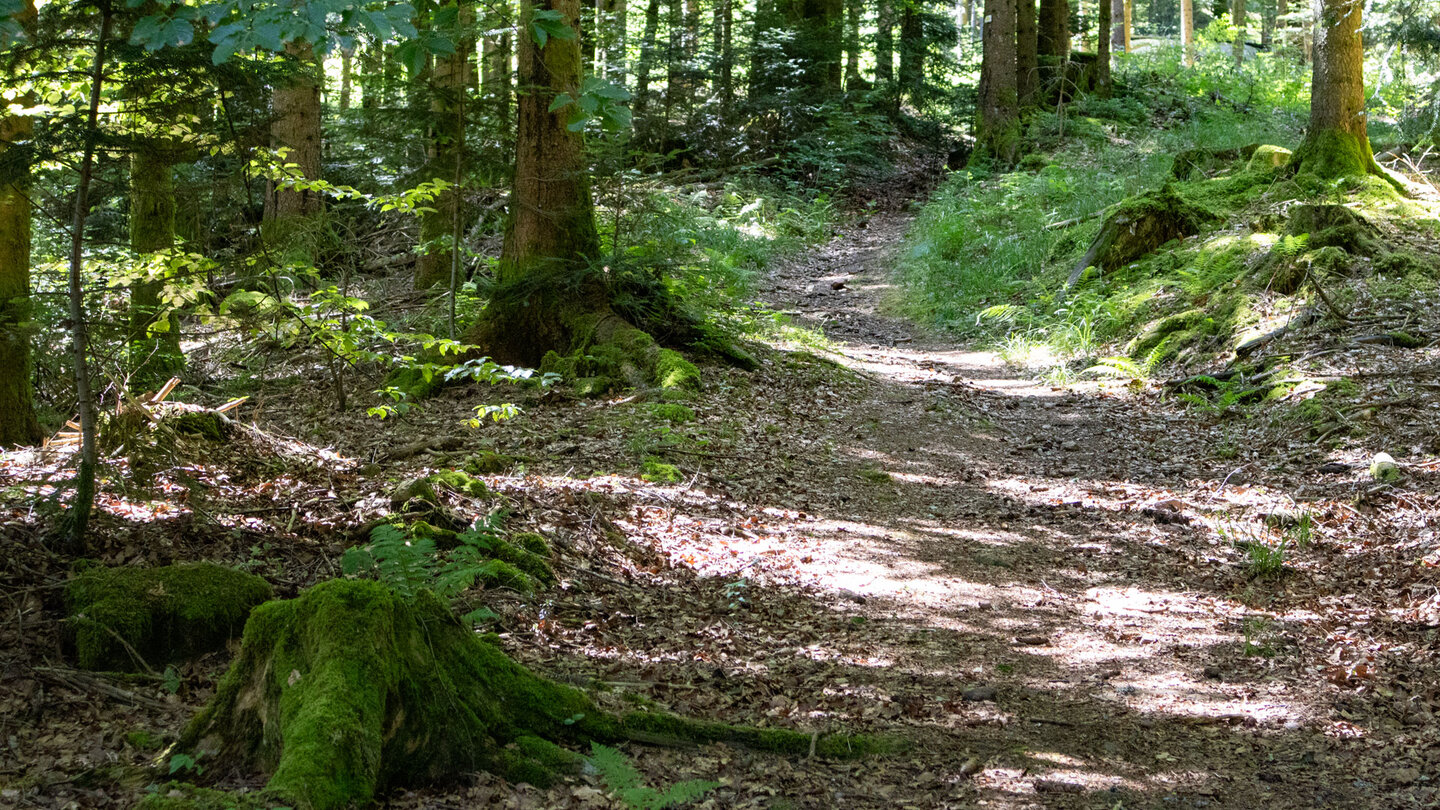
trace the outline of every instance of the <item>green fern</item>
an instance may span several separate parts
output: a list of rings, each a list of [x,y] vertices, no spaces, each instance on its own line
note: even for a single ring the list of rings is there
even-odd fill
[[[1110,356],[1099,359],[1094,365],[1084,370],[1086,374],[1097,374],[1134,380],[1144,379],[1147,375],[1141,364],[1129,358],[1121,356]]]
[[[672,785],[663,791],[644,786],[640,774],[625,755],[613,748],[597,743],[592,743],[592,754],[586,761],[601,777],[610,793],[617,797],[631,810],[659,810],[684,804],[699,799],[718,786],[717,782],[689,780]]]
[[[404,599],[412,599],[419,590],[427,586],[434,577],[437,565],[436,550],[433,540],[426,538],[412,539],[394,525],[385,524],[372,529],[370,546],[348,549],[342,558],[342,571],[347,575],[371,575],[391,588]]]
[[[1279,257],[1287,259],[1294,258],[1306,252],[1310,235],[1305,233],[1297,235],[1287,235],[1283,237],[1273,245],[1272,252]]]

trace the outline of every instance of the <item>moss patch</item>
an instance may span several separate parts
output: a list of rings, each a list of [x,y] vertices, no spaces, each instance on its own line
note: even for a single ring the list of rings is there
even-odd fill
[[[701,382],[701,376],[698,368],[683,357],[680,353],[670,349],[662,349],[658,355],[655,367],[655,380],[662,389],[699,390]]]
[[[687,423],[695,421],[696,417],[695,411],[686,406],[676,403],[650,403],[647,408],[653,416],[671,423]]]
[[[1246,165],[1247,171],[1270,171],[1287,165],[1292,157],[1292,152],[1282,147],[1270,145],[1259,145],[1250,156]]]
[[[642,470],[642,479],[653,483],[670,484],[678,483],[684,478],[677,466],[652,458],[645,461]]]
[[[246,627],[240,655],[223,678],[211,703],[188,726],[177,749],[225,767],[258,768],[271,773],[266,791],[294,805],[319,810],[366,804],[386,787],[443,782],[479,769],[541,785],[580,763],[562,747],[588,741],[656,741],[661,737],[695,742],[726,741],[787,753],[807,753],[813,738],[801,732],[741,728],[641,711],[617,718],[601,711],[585,693],[535,676],[458,623],[444,604],[426,591],[407,603],[377,582],[334,579],[311,588],[295,600],[270,602],[257,609]],[[873,738],[822,736],[813,742],[817,754],[849,757],[899,747]]]
[[[485,450],[467,457],[462,466],[466,472],[473,476],[486,475],[494,475],[502,473],[514,466],[517,460],[513,457],[490,450]]]
[[[257,576],[208,563],[147,568],[88,568],[71,581],[66,588],[69,623],[78,665],[83,669],[133,671],[142,668],[127,648],[127,644],[154,669],[170,661],[218,649],[239,634],[252,608],[271,597],[271,586]]]

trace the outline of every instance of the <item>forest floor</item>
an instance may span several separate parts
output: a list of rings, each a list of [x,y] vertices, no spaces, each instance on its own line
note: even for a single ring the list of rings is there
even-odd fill
[[[626,749],[654,786],[697,777],[722,783],[697,808],[1404,808],[1437,804],[1440,590],[1433,569],[1439,482],[1434,441],[1435,349],[1344,359],[1366,368],[1404,367],[1383,380],[1360,377],[1357,401],[1398,416],[1357,440],[1326,449],[1283,422],[1189,408],[1151,386],[1084,384],[1059,388],[886,312],[908,217],[896,198],[825,245],[773,269],[761,300],[823,331],[825,342],[765,350],[759,372],[710,367],[691,422],[669,421],[636,397],[576,401],[561,394],[515,391],[525,413],[507,423],[465,428],[477,391],[454,388],[401,420],[378,423],[319,407],[308,384],[267,393],[262,410],[244,413],[276,444],[218,450],[207,463],[227,472],[200,510],[177,502],[172,520],[106,499],[96,555],[113,563],[202,558],[245,566],[268,577],[284,595],[331,574],[352,528],[388,510],[392,482],[491,449],[519,460],[507,473],[485,476],[497,498],[450,505],[469,514],[504,506],[512,526],[542,530],[558,548],[562,586],[538,599],[487,592],[507,652],[543,674],[581,684],[605,683],[605,704],[636,695],[681,713],[739,723],[890,734],[914,743],[904,754],[845,762],[785,758],[728,747]],[[155,755],[134,733],[170,739],[210,693],[223,654],[183,667],[175,694],[152,683],[118,685],[56,666],[58,561],[35,549],[32,518],[8,498],[7,618],[0,630],[0,806],[123,806],[145,783],[97,777],[114,763],[140,765]],[[545,791],[480,776],[459,786],[393,793],[386,807],[621,807],[590,777]],[[1372,451],[1403,458],[1403,482],[1376,486],[1366,471]],[[1250,549],[1288,544],[1282,570],[1256,575]],[[684,474],[676,483],[642,481],[641,460],[662,459]],[[260,451],[296,459],[282,475],[251,457]],[[390,461],[386,456],[418,439],[434,448]],[[8,487],[20,481],[23,459],[7,461]]]

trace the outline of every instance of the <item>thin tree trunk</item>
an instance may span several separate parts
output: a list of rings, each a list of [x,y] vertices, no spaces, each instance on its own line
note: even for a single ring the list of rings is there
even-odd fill
[[[649,105],[651,73],[654,65],[660,8],[659,0],[648,0],[645,16],[641,47],[637,69],[637,87],[635,97],[634,111],[638,115],[643,115]]]
[[[1096,93],[1102,97],[1109,97],[1111,93],[1111,37],[1112,9],[1108,0],[1097,0],[1097,54]]]
[[[1275,25],[1276,15],[1274,0],[1262,0],[1261,7],[1261,44],[1264,49],[1269,49],[1273,42],[1273,33]]]
[[[338,109],[343,112],[351,107],[353,78],[352,73],[355,48],[352,46],[341,49],[341,71],[338,101]]]
[[[361,63],[363,77],[361,106],[364,110],[375,110],[383,106],[384,100],[385,83],[384,79],[385,65],[384,43],[377,39],[368,43],[362,52]]]
[[[719,61],[719,76],[717,84],[717,94],[721,101],[722,109],[728,110],[733,103],[734,91],[733,71],[735,58],[733,40],[734,0],[715,0],[716,50]]]
[[[287,83],[273,91],[273,105],[272,142],[275,147],[289,149],[284,162],[296,164],[304,179],[319,179],[321,164],[321,111],[320,92],[315,55],[310,45],[302,42],[293,42],[286,45],[286,52],[298,65],[298,71]],[[265,217],[267,221],[304,217],[320,212],[324,199],[318,191],[289,189],[272,182],[267,197]]]
[[[1129,53],[1132,47],[1133,17],[1133,0],[1122,0],[1123,24],[1123,44],[1124,52]],[[1154,0],[1152,0],[1151,7],[1155,5]]]
[[[1183,58],[1184,65],[1189,67],[1194,65],[1196,52],[1195,42],[1193,0],[1180,0],[1180,23]]]
[[[1246,41],[1246,0],[1231,0],[1231,16],[1235,31],[1234,39],[1232,46],[1234,60],[1237,67],[1243,65],[1244,61]]]
[[[888,84],[894,81],[894,53],[893,34],[895,22],[894,11],[894,0],[878,0],[877,19],[877,29],[875,41],[876,75],[877,84],[883,83]]]
[[[0,447],[38,443],[42,436],[33,405],[29,324],[32,314],[30,264],[32,218],[30,199],[30,139],[33,134],[33,121],[29,116],[0,116],[0,165],[12,166],[11,182],[0,187],[0,369],[6,370],[0,377]],[[33,26],[37,11],[32,0],[23,8],[18,21],[27,28]],[[26,106],[33,102],[33,96],[16,99]]]
[[[442,178],[458,184],[464,152],[465,119],[464,114],[464,95],[469,83],[469,55],[475,46],[463,33],[469,30],[472,7],[468,2],[460,2],[457,19],[461,35],[455,37],[457,47],[452,54],[436,57],[430,76],[432,123],[428,173],[431,178]],[[416,289],[425,289],[446,283],[452,275],[452,267],[458,259],[458,245],[451,244],[439,249],[437,243],[454,238],[453,225],[461,204],[461,192],[457,185],[440,193],[430,206],[434,210],[420,215],[420,240],[422,249],[417,261],[414,282]]]
[[[71,248],[68,275],[69,316],[71,323],[71,350],[81,431],[81,444],[76,476],[75,493],[66,528],[65,550],[77,556],[83,555],[87,547],[87,532],[95,494],[95,479],[98,454],[96,439],[96,409],[91,387],[88,363],[88,335],[82,280],[84,256],[84,231],[88,213],[99,112],[103,88],[106,50],[113,20],[110,5],[100,4],[101,21],[95,51],[83,152],[72,219]]]
[[[1019,146],[1016,41],[1016,0],[986,0],[984,8],[986,23],[983,29],[983,47],[977,144],[981,153],[1004,165],[1013,163]]]
[[[846,12],[846,28],[845,41],[846,59],[844,85],[847,92],[853,92],[860,87],[861,79],[859,66],[860,62],[860,33],[861,0],[845,0]]]

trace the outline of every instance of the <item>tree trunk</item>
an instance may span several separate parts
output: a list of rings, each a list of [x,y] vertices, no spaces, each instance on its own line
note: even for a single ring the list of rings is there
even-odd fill
[[[983,29],[983,48],[980,90],[979,120],[977,130],[977,152],[1003,165],[1013,164],[1019,145],[1018,102],[1016,56],[1016,0],[986,0],[984,8],[986,22]]]
[[[513,6],[508,0],[490,4],[490,10],[493,15],[491,27],[501,33],[486,36],[482,45],[483,58],[481,82],[487,101],[502,131],[506,131],[510,128],[512,83],[511,66],[511,13]]]
[[[659,0],[648,0],[645,15],[640,54],[637,69],[637,81],[634,106],[634,111],[637,117],[643,116],[649,105],[651,74],[654,64],[659,17]]]
[[[34,412],[30,352],[31,289],[30,274],[31,226],[30,178],[32,119],[27,116],[0,116],[0,165],[11,166],[10,182],[0,187],[0,367],[6,370],[0,377],[0,447],[35,444],[41,440],[42,434]],[[27,2],[18,21],[28,26],[35,20],[36,12],[33,1]]]
[[[429,208],[434,209],[420,214],[420,254],[417,258],[414,283],[417,290],[458,281],[452,277],[459,258],[457,245],[453,244],[456,220],[460,213],[462,197],[459,181],[463,174],[465,123],[465,94],[469,84],[469,55],[474,49],[474,42],[468,38],[473,7],[467,2],[460,1],[458,15],[459,32],[454,38],[457,47],[451,55],[436,56],[430,77],[431,114],[428,175],[430,179],[443,179],[455,184],[439,194]]]
[[[844,14],[842,0],[781,0],[790,29],[794,35],[786,42],[785,52],[787,59],[798,65],[800,85],[822,95],[838,93],[842,84]]]
[[[1183,62],[1186,67],[1194,66],[1196,51],[1195,42],[1193,0],[1180,0],[1180,24],[1183,55]]]
[[[1131,52],[1132,44],[1133,22],[1133,0],[1123,0],[1123,48],[1126,53]],[[1155,2],[1152,0],[1151,8],[1155,8]]]
[[[1111,94],[1111,39],[1112,7],[1108,0],[1097,0],[1097,38],[1096,61],[1096,94],[1107,99]]]
[[[1243,65],[1244,61],[1246,41],[1246,0],[1231,0],[1231,16],[1235,31],[1234,40],[1232,44],[1233,56],[1237,67]]]
[[[385,86],[384,78],[385,68],[385,44],[377,39],[369,42],[363,51],[361,61],[363,77],[361,105],[364,110],[376,110],[383,106]]]
[[[1362,175],[1372,173],[1388,178],[1376,164],[1368,140],[1363,79],[1364,55],[1360,31],[1363,0],[1315,0],[1318,20],[1312,76],[1312,97],[1309,126],[1305,138],[1291,160],[1297,170],[1326,178]]]
[[[1125,9],[1125,0],[1112,0],[1110,12],[1110,29],[1111,33],[1110,40],[1110,48],[1113,53],[1121,53],[1128,52],[1126,40]]]
[[[663,113],[657,133],[661,151],[668,151],[667,145],[670,140],[673,127],[675,111],[683,106],[688,97],[686,70],[683,65],[684,21],[683,0],[668,0],[666,19],[667,37],[666,60],[666,83],[663,99]]]
[[[1017,53],[1016,62],[1018,99],[1020,107],[1031,107],[1037,103],[1036,94],[1039,83],[1039,73],[1037,53],[1037,28],[1035,0],[1017,0]]]
[[[721,102],[722,110],[728,111],[733,104],[734,90],[733,72],[735,57],[733,40],[734,0],[715,0],[715,48],[719,64],[716,92]]]
[[[172,312],[160,323],[164,307],[162,297],[166,279],[163,275],[138,280],[132,285],[128,318],[128,345],[130,360],[130,389],[137,392],[156,387],[183,370],[184,357],[180,347],[178,317]],[[168,145],[158,138],[142,139],[131,159],[130,230],[131,249],[142,256],[172,249],[175,239],[176,203]]]
[[[846,16],[845,50],[846,55],[844,85],[847,92],[853,92],[860,88],[861,81],[860,68],[860,19],[862,7],[862,0],[845,0]]]
[[[347,111],[351,107],[353,78],[352,74],[355,49],[351,46],[341,49],[341,68],[340,85],[338,99],[338,107],[341,112]]]
[[[319,179],[321,164],[321,116],[320,85],[317,73],[318,65],[311,45],[301,42],[293,42],[286,45],[286,52],[294,64],[296,73],[273,92],[272,146],[289,149],[284,161],[298,165],[301,175],[307,179]],[[265,220],[271,221],[305,217],[319,212],[323,206],[323,197],[318,191],[287,189],[271,181],[265,207]]]
[[[1260,13],[1262,22],[1261,39],[1261,44],[1264,49],[1269,49],[1273,42],[1273,34],[1276,17],[1276,9],[1274,0],[1262,0]]]
[[[878,0],[877,17],[877,29],[875,38],[876,79],[878,84],[891,84],[894,79],[894,53],[893,34],[895,22],[894,15],[894,0]]]
[[[1068,59],[1070,48],[1069,15],[1069,6],[1067,0],[1040,0],[1039,15],[1037,31],[1037,51],[1040,56],[1053,57],[1061,62]]]
[[[92,392],[88,362],[88,333],[82,281],[84,257],[84,238],[98,129],[98,116],[103,90],[106,51],[113,21],[110,6],[101,5],[101,18],[92,72],[86,128],[83,135],[84,144],[71,225],[71,249],[67,280],[71,341],[71,352],[81,436],[81,446],[76,466],[75,491],[65,527],[64,549],[77,557],[86,553],[88,524],[93,507],[98,450],[96,443],[96,408]]]
[[[923,91],[924,79],[924,61],[926,46],[919,9],[917,7],[918,0],[907,0],[902,11],[900,23],[900,49],[899,84],[904,95],[912,106],[918,106]]]

